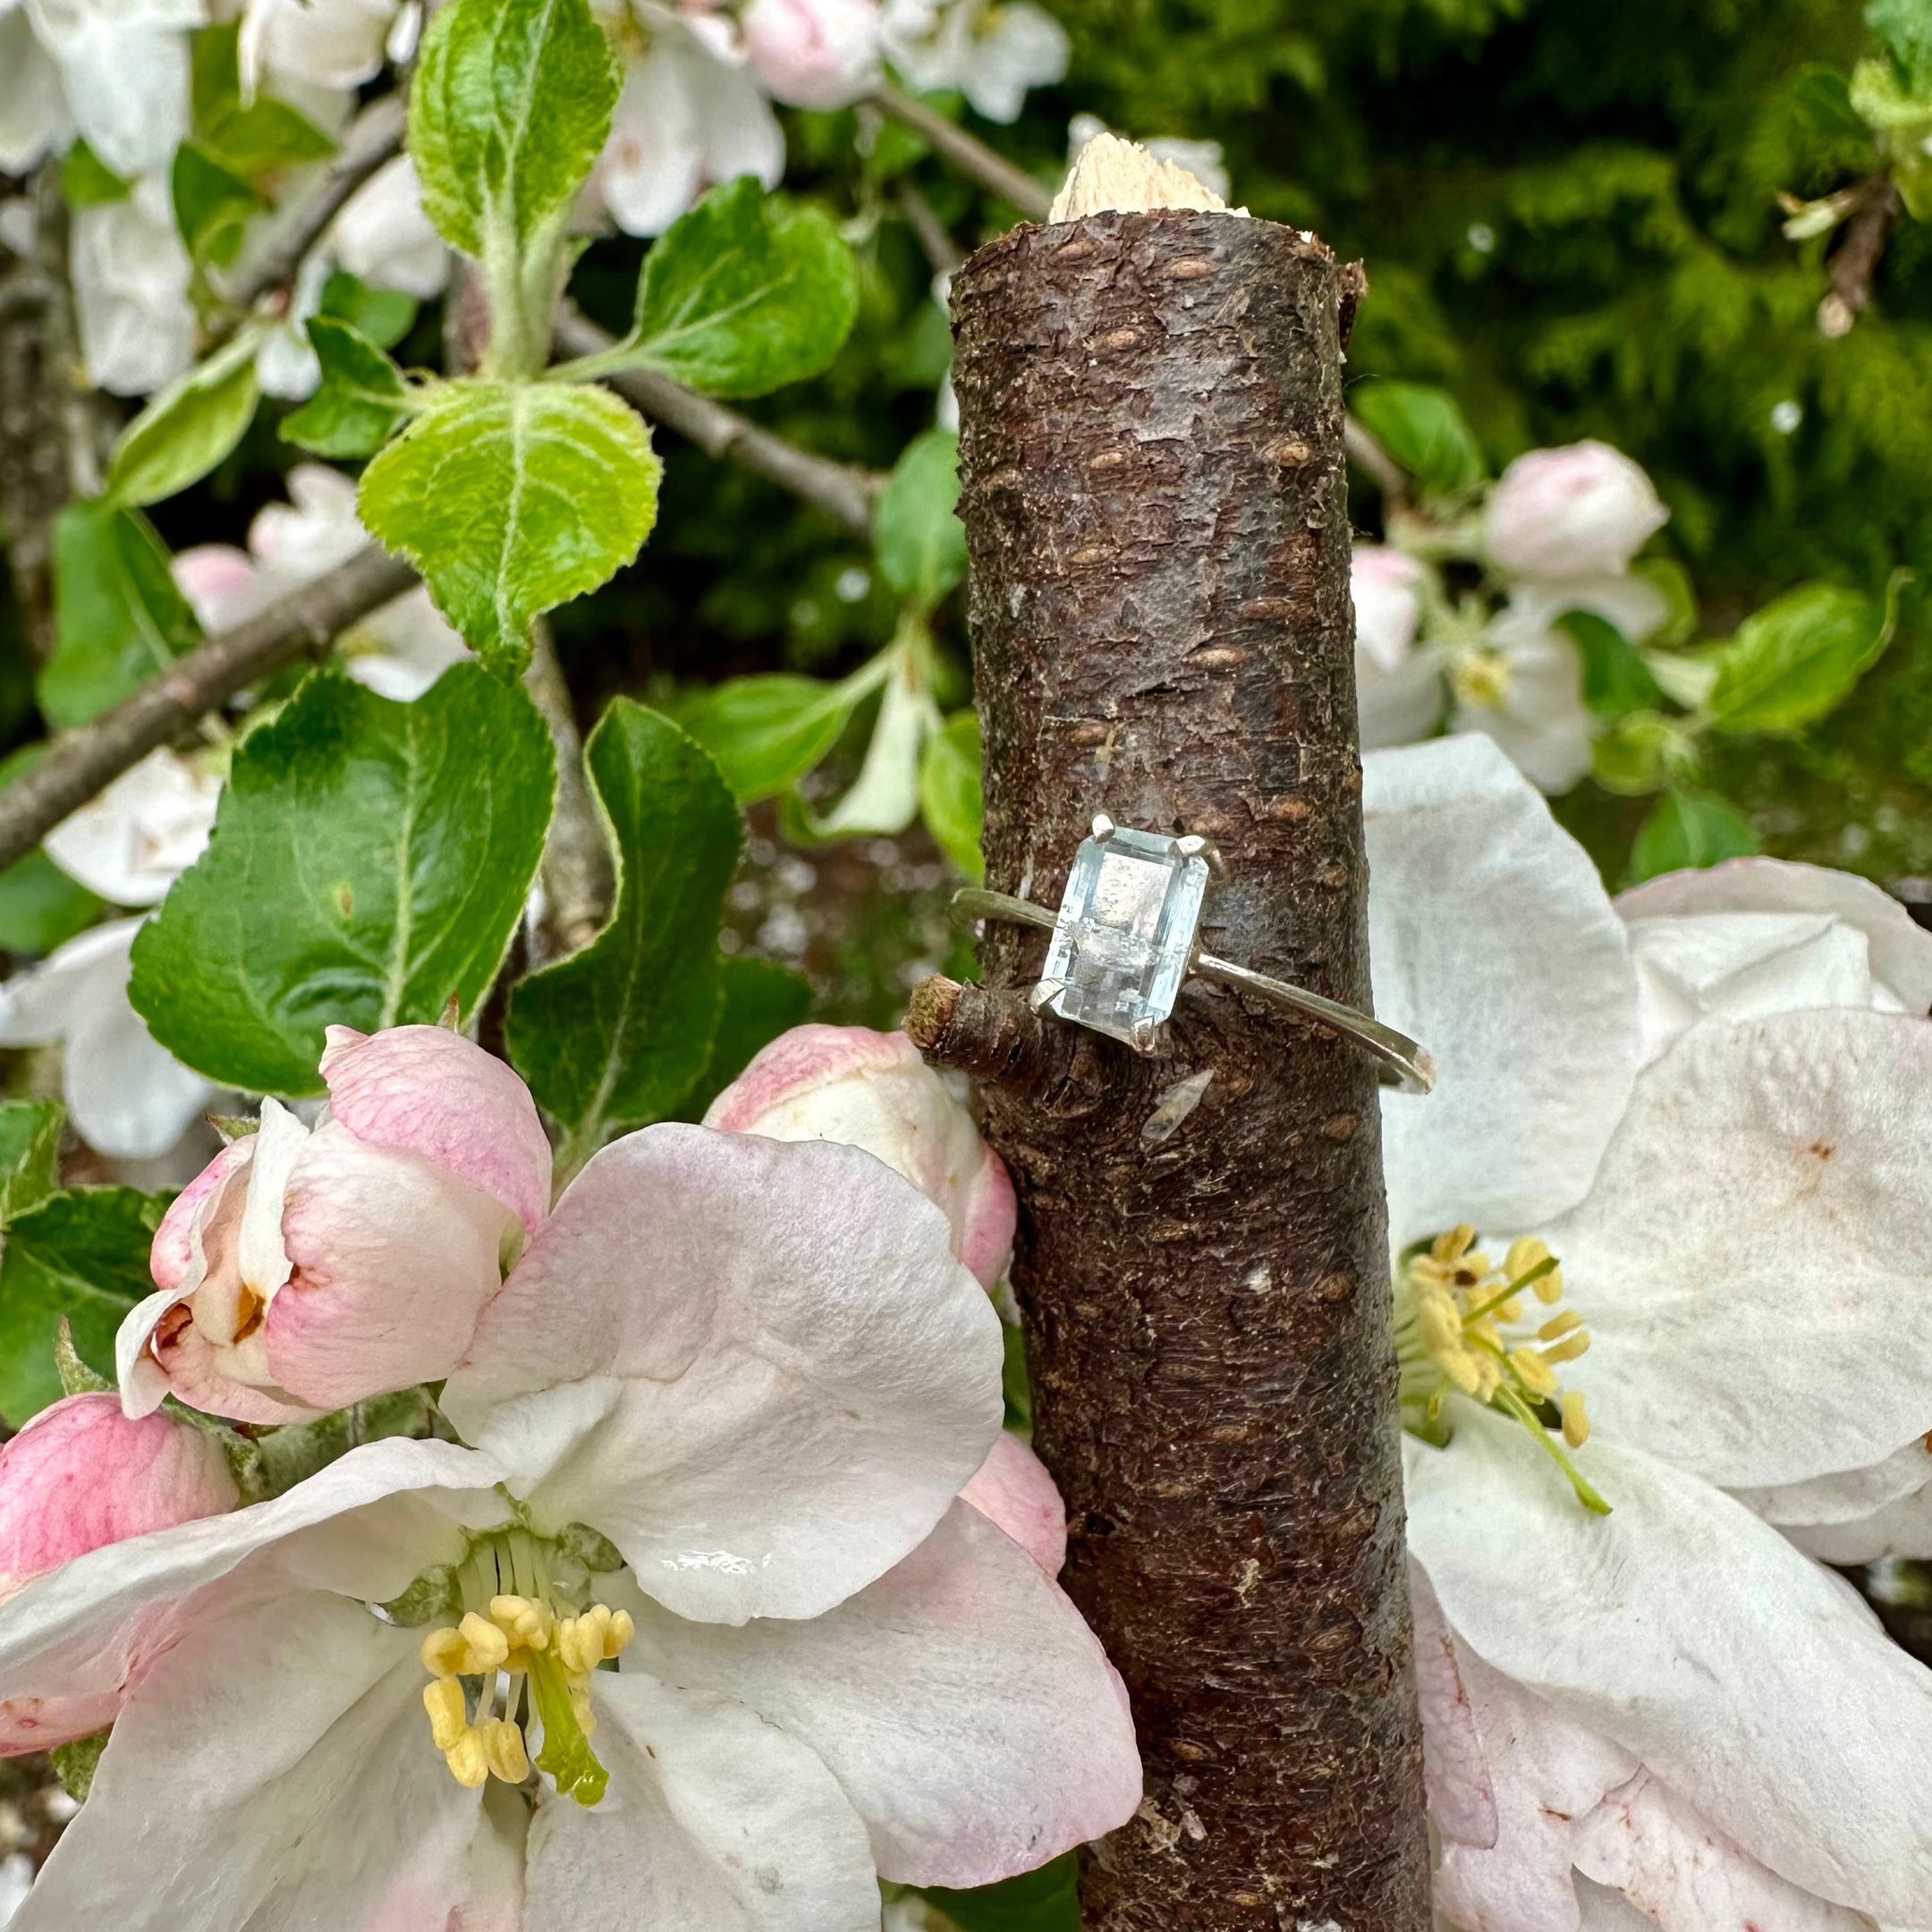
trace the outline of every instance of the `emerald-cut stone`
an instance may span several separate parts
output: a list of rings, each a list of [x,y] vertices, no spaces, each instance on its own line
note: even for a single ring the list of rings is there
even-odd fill
[[[1117,828],[1083,841],[1076,853],[1056,920],[1043,978],[1061,987],[1049,1004],[1057,1015],[1145,1049],[1171,1013],[1190,964],[1208,874],[1207,860],[1174,837]]]

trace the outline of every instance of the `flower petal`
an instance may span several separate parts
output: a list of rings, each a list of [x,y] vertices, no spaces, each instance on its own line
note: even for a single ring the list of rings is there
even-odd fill
[[[1750,1858],[1649,1773],[1643,1772],[1609,1796],[1571,1830],[1574,1863],[1589,1878],[1621,1892],[1664,1932],[1748,1932],[1754,1928],[1775,1928],[1777,1932],[1868,1932],[1869,1922],[1861,1915],[1803,1892]]]
[[[667,1679],[725,1692],[810,1745],[831,1768],[869,1828],[880,1875],[909,1884],[971,1886],[1013,1876],[1119,1826],[1133,1814],[1141,1792],[1140,1768],[1124,1690],[1097,1642],[1069,1600],[1010,1539],[970,1508],[957,1504],[920,1547],[877,1582],[824,1615],[809,1621],[765,1620],[727,1630],[652,1614],[641,1630],[640,1652]]]
[[[282,1228],[292,1274],[267,1308],[267,1360],[275,1385],[325,1410],[449,1374],[470,1343],[479,1312],[501,1284],[501,1250],[515,1224],[508,1208],[466,1181],[420,1156],[369,1147],[338,1120],[326,1123],[311,1136],[291,1173]]]
[[[528,1233],[534,1236],[549,1211],[552,1159],[549,1143],[530,1091],[509,1066],[463,1036],[439,1026],[415,1025],[390,1029],[368,1037],[344,1026],[330,1026],[319,1069],[328,1087],[332,1115],[360,1140],[377,1148],[420,1155],[496,1198],[521,1220]]]
[[[807,1746],[727,1699],[663,1684],[640,1670],[598,1677],[597,1751],[612,1775],[606,1800],[592,1810],[566,1801],[542,1803],[530,1832],[528,1922],[560,1932],[606,1932],[618,1926],[731,1928],[731,1932],[865,1932],[878,1926],[879,1894],[865,1828],[828,1769]]]
[[[1513,1231],[1558,1212],[1582,1198],[1630,1089],[1636,1068],[1635,986],[1623,932],[1587,855],[1554,821],[1536,792],[1487,739],[1461,737],[1368,756],[1364,761],[1372,968],[1377,1013],[1418,1038],[1436,1056],[1441,1077],[1426,1101],[1394,1096],[1383,1102],[1384,1147],[1394,1247],[1467,1220],[1485,1228]]]
[[[1924,1767],[1932,1761],[1932,1674],[1889,1642],[1857,1596],[1721,1491],[1648,1455],[1596,1441],[1585,1453],[1589,1476],[1614,1507],[1606,1519],[1581,1510],[1569,1484],[1519,1428],[1462,1402],[1448,1450],[1405,1445],[1411,1541],[1461,1642],[1571,1718],[1623,1746],[1753,1857],[1808,1892],[1908,1924],[1932,1894],[1932,1817],[1922,1801]]]
[[[466,1892],[465,1864],[481,1801],[456,1783],[428,1741],[417,1634],[380,1623],[362,1606],[326,1592],[305,1592],[205,1619],[152,1668],[122,1710],[87,1803],[67,1829],[14,1926],[22,1932],[47,1932],[102,1919],[131,1932],[238,1932],[263,1925],[361,1927],[381,1905],[400,1868],[407,1868],[438,1905],[420,1924],[440,1925]]]
[[[313,1582],[318,1564],[334,1586],[371,1602],[397,1596],[421,1570],[462,1555],[455,1520],[483,1526],[504,1513],[490,1490],[502,1471],[485,1456],[445,1443],[387,1440],[358,1448],[277,1499],[100,1547],[32,1580],[8,1599],[0,1623],[0,1750],[39,1749],[50,1741],[43,1707],[51,1700],[105,1699],[110,1711],[131,1680],[195,1622],[206,1592],[226,1597],[240,1589],[233,1576],[250,1558],[275,1553],[249,1567],[245,1593],[260,1599],[286,1592],[290,1575]]]
[[[998,1281],[1009,1260],[1018,1208],[1004,1162],[984,1143],[970,1116],[904,1035],[816,1024],[796,1027],[767,1045],[711,1104],[704,1125],[786,1140],[825,1140],[864,1148],[909,1180],[945,1212],[953,1230],[955,1252],[986,1286]]]
[[[1892,1557],[1932,1559],[1932,1479],[1927,1483],[1861,1518],[1839,1522],[1784,1526],[1785,1533],[1798,1547],[1824,1563],[1843,1566],[1877,1562]]]
[[[975,1508],[1030,1553],[1046,1576],[1056,1576],[1064,1563],[1067,1545],[1066,1508],[1054,1479],[1029,1445],[1012,1433],[1003,1430],[981,1468],[961,1492],[961,1499]]]
[[[237,1170],[251,1165],[258,1136],[247,1133],[228,1143],[172,1201],[156,1234],[150,1251],[150,1275],[160,1289],[188,1293],[199,1284],[201,1260],[196,1250],[196,1225]]]
[[[233,1509],[241,1496],[218,1443],[207,1432],[157,1414],[136,1419],[124,1417],[117,1395],[104,1392],[70,1395],[41,1411],[0,1450],[0,1594],[97,1547]]]
[[[1471,1698],[1461,1667],[1453,1635],[1419,1564],[1409,1564],[1417,1688],[1423,1729],[1424,1778],[1429,1812],[1444,1839],[1485,1851],[1496,1845],[1498,1832],[1497,1809]]]
[[[207,844],[221,790],[221,780],[165,747],[141,760],[46,835],[46,851],[59,868],[100,897],[121,906],[151,906],[160,903],[181,872],[196,860]]]
[[[1932,1136],[1932,1023],[1902,1015],[1836,1011],[1785,1014],[1734,1026],[1704,1021],[1642,1076],[1587,1201],[1544,1231],[1596,1340],[1576,1376],[1606,1437],[1640,1446],[1726,1487],[1772,1487],[1877,1462],[1932,1425],[1932,1299],[1925,1292],[1924,1258],[1932,1249],[1932,1169],[1922,1155]]]
[[[480,1322],[470,1356],[446,1385],[442,1406],[464,1438],[499,1455],[547,1520],[590,1522],[622,1549],[647,1592],[682,1615],[719,1620],[817,1615],[883,1572],[919,1542],[984,1460],[1000,1427],[1001,1325],[983,1290],[953,1258],[945,1217],[869,1155],[826,1142],[787,1143],[668,1123],[624,1137],[591,1159]]]
[[[1830,869],[1755,857],[1728,860],[1711,868],[1675,872],[1649,881],[1617,897],[1616,910],[1632,928],[1655,920],[1675,920],[1720,914],[1823,914],[1863,934],[1868,943],[1870,973],[1909,1012],[1923,1014],[1932,1008],[1932,934],[1919,927],[1903,906],[1868,879]]]

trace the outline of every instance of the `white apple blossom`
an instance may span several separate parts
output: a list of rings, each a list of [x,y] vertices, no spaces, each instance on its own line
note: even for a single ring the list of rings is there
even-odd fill
[[[238,55],[242,89],[251,97],[258,89],[295,85],[350,92],[381,73],[399,17],[412,10],[401,0],[246,0],[241,13]]]
[[[221,775],[207,765],[162,747],[118,776],[102,792],[56,826],[45,842],[49,857],[72,877],[102,898],[121,906],[145,907],[158,904],[178,876],[201,854],[213,825],[221,789]]]
[[[1533,451],[1512,462],[1490,495],[1485,516],[1487,553],[1499,568],[1513,577],[1560,581],[1626,573],[1637,550],[1667,521],[1668,513],[1642,469],[1622,453],[1600,442],[1586,441],[1572,445]]]
[[[165,1154],[177,1143],[193,1121],[216,1103],[220,1090],[175,1060],[155,1042],[127,999],[131,945],[143,920],[130,918],[98,925],[61,946],[45,961],[0,984],[0,1045],[16,1046],[63,1043],[63,1095],[75,1130],[96,1150],[114,1158],[148,1159]]]
[[[1055,19],[1030,0],[885,0],[882,16],[885,45],[888,55],[911,87],[921,91],[956,89],[985,119],[1006,124],[1017,120],[1029,91],[1064,79],[1072,49],[1067,35]]]
[[[224,545],[192,546],[174,559],[176,580],[205,628],[216,631],[243,621],[343,563],[369,542],[356,512],[356,487],[352,479],[323,463],[301,463],[288,473],[289,504],[272,504],[258,512],[249,530],[247,550]],[[468,655],[461,640],[436,609],[426,590],[419,586],[370,614],[337,641],[351,675],[384,696],[407,700],[420,695],[442,672]]]
[[[143,395],[162,388],[190,368],[193,360],[196,323],[189,292],[192,267],[175,223],[165,175],[157,174],[138,181],[129,195],[113,202],[76,210],[72,217],[71,262],[81,353],[92,382],[115,394]]]
[[[65,146],[78,132],[109,168],[126,178],[165,169],[190,125],[190,63],[187,34],[208,19],[205,0],[0,0],[8,61],[0,72],[0,117],[9,151],[0,161],[12,172]]]
[[[1354,657],[1360,741],[1364,749],[1405,744],[1428,736],[1439,721],[1446,701],[1439,653],[1417,647],[1427,567],[1402,551],[1387,545],[1357,545],[1352,556],[1352,590],[1356,625]]]
[[[877,0],[751,0],[742,13],[741,33],[749,64],[758,82],[774,99],[793,106],[825,110],[845,106],[875,90],[881,75],[881,27]]]
[[[745,50],[731,19],[697,0],[677,11],[646,0],[594,0],[594,10],[610,30],[626,72],[608,141],[585,191],[586,199],[626,233],[647,237],[663,233],[711,186],[748,174],[768,188],[776,187],[784,169],[784,140],[773,110],[746,62]]]
[[[487,1309],[442,1402],[462,1443],[385,1441],[357,1449],[276,1500],[93,1550],[25,1584],[0,1622],[0,1716],[113,1699],[120,1709],[91,1791],[22,1911],[26,1932],[105,1914],[125,1927],[243,1932],[268,1902],[291,1922],[385,1926],[730,1922],[750,1932],[854,1932],[878,1920],[877,1881],[972,1885],[1030,1868],[1131,1815],[1140,1780],[1123,1693],[1091,1634],[1037,1561],[958,1495],[998,1435],[999,1324],[978,1284],[952,1257],[945,1217],[867,1154],[665,1125],[621,1140],[586,1165]],[[398,1119],[423,1097],[421,1081],[387,1088],[380,1105]],[[464,1156],[487,1157],[494,1137],[476,1122]]]
[[[1431,1044],[1442,1072],[1434,1096],[1385,1107],[1392,1249],[1409,1253],[1397,1281],[1411,1548],[1447,1632],[1423,1661],[1445,1914],[1481,1932],[1575,1932],[1596,1885],[1670,1932],[1756,1922],[1831,1931],[1932,1922],[1932,1826],[1914,1796],[1932,1767],[1932,1675],[1885,1640],[1861,1602],[1745,1505],[1769,1491],[1885,1470],[1932,1423],[1932,1308],[1922,1290],[1932,1191],[1919,1151],[1932,1125],[1932,942],[1854,881],[1766,862],[1659,883],[1614,906],[1589,860],[1494,746],[1462,736],[1365,760],[1377,1010]],[[1510,1245],[1500,1263],[1473,1248],[1475,1227]]]

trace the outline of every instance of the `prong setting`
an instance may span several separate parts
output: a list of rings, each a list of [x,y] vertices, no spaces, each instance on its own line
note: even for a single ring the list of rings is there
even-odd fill
[[[1029,1004],[1035,1013],[1044,1011],[1065,988],[1066,981],[1060,979],[1042,979],[1028,994]]]
[[[1091,835],[1095,842],[1104,843],[1112,838],[1116,829],[1114,822],[1105,813],[1095,814],[1091,823]]]

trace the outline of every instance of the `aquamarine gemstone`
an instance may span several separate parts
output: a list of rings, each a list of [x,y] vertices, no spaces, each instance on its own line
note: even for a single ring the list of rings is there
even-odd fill
[[[1057,917],[1043,978],[1063,984],[1050,1006],[1061,1017],[1145,1048],[1153,1031],[1170,1016],[1192,953],[1209,870],[1205,858],[1182,853],[1175,837],[1117,828],[1104,839],[1089,837],[1078,848]]]

